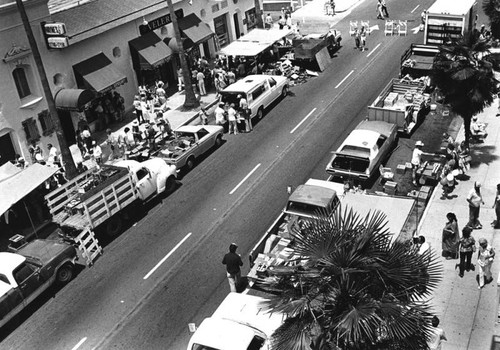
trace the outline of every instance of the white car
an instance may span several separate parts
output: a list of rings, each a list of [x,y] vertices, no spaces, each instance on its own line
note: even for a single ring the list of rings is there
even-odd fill
[[[240,95],[246,99],[249,107],[251,110],[251,118],[257,116],[258,119],[262,118],[265,109],[280,97],[284,97],[288,94],[289,86],[289,82],[288,78],[284,76],[268,75],[250,75],[241,79],[227,87],[221,92],[221,102],[230,104],[234,103],[237,108],[239,104],[238,95]]]

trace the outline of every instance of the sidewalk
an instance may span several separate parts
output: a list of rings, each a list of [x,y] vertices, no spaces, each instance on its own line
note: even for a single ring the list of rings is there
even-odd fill
[[[500,270],[500,257],[496,258],[492,267],[494,281],[478,291],[476,280],[477,266],[476,271],[466,272],[464,278],[460,278],[455,267],[459,260],[447,260],[441,257],[441,236],[448,212],[454,212],[458,218],[460,230],[468,222],[468,205],[466,198],[475,181],[481,182],[482,186],[481,191],[485,204],[481,209],[480,218],[484,229],[473,231],[472,235],[476,241],[484,236],[500,255],[500,237],[496,236],[500,231],[492,228],[490,224],[495,218],[495,214],[492,208],[497,185],[500,181],[500,160],[497,154],[500,146],[500,117],[496,117],[498,101],[489,106],[484,112],[478,115],[479,122],[487,123],[488,136],[483,144],[471,144],[472,162],[468,180],[459,182],[453,194],[458,196],[451,199],[440,199],[441,189],[439,184],[435,189],[426,209],[418,230],[418,235],[424,235],[439,258],[443,267],[443,278],[431,301],[435,314],[440,318],[442,327],[446,333],[448,341],[443,343],[443,350],[485,350],[490,349],[493,335],[500,334],[499,328],[496,326],[499,302],[497,280]],[[458,135],[457,141],[464,140],[463,125]],[[473,255],[473,262],[476,266],[477,254]]]

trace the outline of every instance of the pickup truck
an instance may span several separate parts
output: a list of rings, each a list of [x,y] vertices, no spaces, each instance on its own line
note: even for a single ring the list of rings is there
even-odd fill
[[[439,52],[439,47],[434,45],[412,44],[403,54],[401,58],[400,71],[400,77],[407,75],[413,78],[419,78],[425,76],[431,76],[433,67],[434,58]]]
[[[368,120],[379,121],[383,121],[396,124],[400,133],[409,135],[415,126],[417,126],[427,111],[427,98],[424,96],[425,84],[422,80],[413,80],[406,78],[400,79],[392,79],[386,86],[372,104],[368,108]]]
[[[223,127],[212,125],[187,125],[177,128],[174,132],[174,139],[168,140],[157,155],[161,158],[168,164],[174,165],[179,169],[186,167],[188,170],[193,168],[197,159],[198,159],[205,153],[214,147],[219,147],[223,141]]]
[[[74,265],[77,259],[76,249],[72,245],[55,241],[37,239],[20,248],[16,253],[6,252],[0,252],[0,327],[2,327],[10,320],[18,314],[30,303],[42,293],[55,283],[66,284],[73,278]]]
[[[133,204],[141,203],[161,194],[175,189],[177,172],[175,166],[166,164],[162,159],[152,158],[141,163],[131,160],[120,161],[113,165],[103,165],[97,168],[92,168],[45,196],[53,221],[61,225],[80,231],[86,230],[91,231],[101,226],[109,236],[113,236],[121,232],[123,221],[135,207]]]
[[[263,310],[261,304],[267,300],[259,297],[246,294],[230,293],[218,307],[211,317],[204,319],[191,338],[188,345],[187,350],[265,350],[270,349],[269,339],[273,333],[284,321],[284,315],[279,313],[269,313]]]
[[[369,179],[377,173],[381,164],[389,155],[396,143],[397,139],[397,129],[396,125],[382,121],[373,121],[365,120],[360,123],[347,137],[335,153],[326,168],[326,172],[334,177],[347,178],[363,182]]]
[[[290,195],[285,207],[277,218],[249,253],[249,257],[250,265],[253,266],[260,254],[267,254],[278,244],[281,239],[286,240],[290,240],[290,233],[295,225],[300,225],[302,221],[316,217],[319,210],[331,213],[332,215],[340,202],[340,195],[344,193],[344,185],[334,182],[313,179],[309,179],[306,183],[297,187]],[[248,277],[250,282],[258,276],[249,274]]]

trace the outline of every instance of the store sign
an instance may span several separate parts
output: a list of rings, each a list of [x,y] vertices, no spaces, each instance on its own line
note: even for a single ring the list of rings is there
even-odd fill
[[[156,18],[152,20],[148,20],[147,26],[143,24],[139,26],[139,31],[141,35],[143,35],[147,33],[160,28],[172,22],[171,18],[170,13],[166,14],[166,15]],[[184,17],[182,8],[174,12],[176,16],[178,19]]]
[[[60,49],[65,48],[69,46],[69,41],[67,37],[50,37],[47,39],[47,43],[49,47],[49,48],[56,49]]]
[[[45,34],[50,35],[65,35],[66,33],[66,28],[64,23],[46,23],[44,26],[44,30]]]
[[[41,22],[42,30],[47,48],[50,49],[61,49],[65,48],[69,46],[69,40],[65,33],[67,33],[65,23],[55,22],[51,23]]]

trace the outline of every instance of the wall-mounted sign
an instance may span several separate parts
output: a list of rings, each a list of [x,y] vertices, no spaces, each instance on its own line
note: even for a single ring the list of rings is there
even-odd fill
[[[46,23],[44,26],[44,30],[45,34],[50,35],[61,36],[66,34],[66,28],[64,23]]]
[[[67,33],[65,23],[55,22],[48,23],[46,22],[41,22],[42,30],[47,48],[50,49],[61,49],[65,48],[69,46],[69,40],[65,33]]]
[[[141,35],[143,35],[147,33],[160,28],[172,22],[171,18],[170,13],[167,14],[162,16],[154,19],[150,20],[147,21],[147,25],[143,24],[139,26],[139,31]],[[174,12],[176,16],[178,19],[184,17],[182,8]]]
[[[50,37],[48,38],[47,39],[47,43],[50,49],[60,49],[65,48],[69,46],[69,41],[67,37]]]

